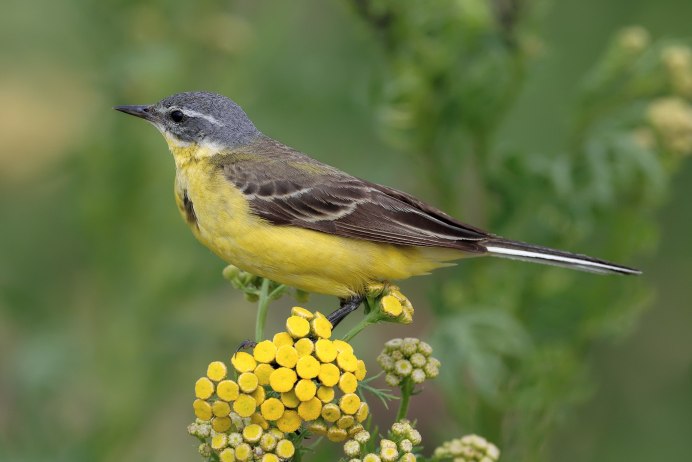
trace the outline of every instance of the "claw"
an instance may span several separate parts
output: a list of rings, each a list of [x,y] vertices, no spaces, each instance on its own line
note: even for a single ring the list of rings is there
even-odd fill
[[[241,350],[252,348],[254,348],[257,344],[257,342],[250,340],[243,340],[239,345],[235,353],[237,353]]]
[[[331,323],[333,328],[337,326],[346,316],[357,309],[366,298],[362,295],[356,295],[348,299],[342,299],[340,303],[340,308],[339,308],[327,316],[327,318]]]

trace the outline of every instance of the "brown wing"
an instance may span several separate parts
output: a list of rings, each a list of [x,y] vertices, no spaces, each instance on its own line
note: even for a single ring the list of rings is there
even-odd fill
[[[448,215],[403,192],[358,179],[308,157],[274,141],[267,140],[252,151],[256,154],[232,153],[219,162],[226,178],[245,194],[254,213],[274,224],[296,226],[345,237],[408,246],[444,247],[474,252],[484,252],[484,248],[477,243],[492,237],[483,231],[458,222]]]

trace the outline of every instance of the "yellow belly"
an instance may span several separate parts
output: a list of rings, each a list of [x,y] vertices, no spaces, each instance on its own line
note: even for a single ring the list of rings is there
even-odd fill
[[[439,249],[397,246],[341,237],[296,227],[273,225],[251,213],[248,202],[239,191],[209,164],[198,162],[178,167],[175,196],[183,214],[198,239],[222,259],[248,272],[307,291],[347,297],[361,292],[369,282],[402,279],[425,273],[444,265],[444,261],[461,258],[462,252]],[[191,221],[184,208],[182,193],[183,189],[193,205],[196,222]]]

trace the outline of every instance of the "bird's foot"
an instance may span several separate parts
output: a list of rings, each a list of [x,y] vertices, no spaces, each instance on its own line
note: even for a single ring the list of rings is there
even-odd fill
[[[257,342],[250,340],[245,340],[241,342],[236,350],[236,354],[237,353],[241,350],[249,349],[250,348],[254,348],[257,344]]]
[[[327,318],[330,322],[334,328],[348,315],[352,312],[356,310],[361,305],[365,298],[363,295],[356,295],[352,297],[347,299],[341,299],[340,307],[327,316]]]

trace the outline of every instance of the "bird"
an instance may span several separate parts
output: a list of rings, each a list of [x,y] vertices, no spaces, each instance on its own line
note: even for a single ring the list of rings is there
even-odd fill
[[[148,121],[162,133],[173,156],[176,168],[174,192],[177,207],[196,238],[224,261],[250,273],[309,292],[337,296],[341,306],[328,317],[334,325],[360,306],[370,285],[425,274],[465,257],[488,256],[522,260],[605,274],[638,275],[640,270],[588,256],[504,238],[465,223],[405,192],[358,178],[317,160],[262,133],[238,104],[223,95],[200,91],[176,93],[153,104],[115,106],[116,110]]]

